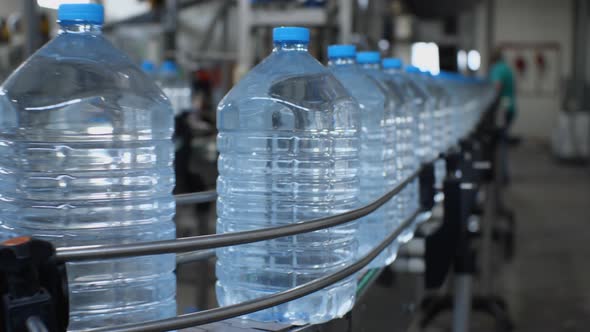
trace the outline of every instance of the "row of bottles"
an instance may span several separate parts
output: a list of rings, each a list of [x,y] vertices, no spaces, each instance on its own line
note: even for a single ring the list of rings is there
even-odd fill
[[[175,61],[171,60],[165,60],[157,69],[155,64],[149,60],[145,60],[141,63],[141,67],[144,72],[157,83],[168,98],[172,106],[175,115],[192,110],[192,92],[191,87],[188,81],[184,79],[179,68]]]
[[[399,60],[385,59],[382,67],[379,52],[357,52],[352,45],[330,46],[328,68],[308,54],[309,32],[306,28],[278,28],[274,30],[274,51],[248,74],[225,97],[218,107],[218,233],[225,233],[291,224],[349,211],[375,200],[419,169],[420,163],[432,160],[471,129],[478,118],[486,88],[449,74],[444,84],[413,67],[403,67]],[[0,237],[30,235],[53,242],[58,247],[133,243],[175,239],[173,218],[175,211],[172,137],[175,96],[161,91],[179,85],[177,68],[165,62],[158,74],[143,71],[102,36],[103,8],[96,4],[61,5],[58,12],[60,34],[34,54],[0,86]],[[235,304],[295,287],[339,270],[366,254],[418,207],[416,181],[388,203],[364,219],[323,230],[217,250],[217,297],[221,305]],[[168,318],[176,315],[175,255],[158,255],[67,263],[71,331]],[[297,300],[249,315],[253,319],[300,324],[322,322],[344,315],[354,305],[357,281],[354,276]],[[369,265],[380,268],[396,259],[397,241]],[[401,242],[411,239],[412,230],[399,237]]]
[[[410,177],[424,163],[431,162],[452,147],[473,128],[493,94],[488,85],[447,73],[435,76],[411,66],[404,67],[399,59],[388,58],[381,60],[379,52],[356,52],[354,45],[333,45],[328,48],[328,67],[323,66],[308,53],[309,30],[297,27],[280,27],[273,30],[274,51],[250,72],[223,98],[218,108],[218,137],[219,159],[217,232],[221,233],[252,230],[296,223],[339,213],[368,204]],[[328,229],[244,245],[217,249],[217,294],[220,305],[231,305],[292,288],[342,269],[365,255],[419,208],[418,183],[415,179],[398,195],[373,213],[355,222]],[[282,305],[248,315],[251,319],[299,324],[323,322],[344,315],[355,303],[356,279],[350,278],[315,293]],[[419,219],[370,264],[368,268],[387,266],[396,258],[399,242],[408,242],[412,237]],[[436,161],[437,184],[442,184],[445,168],[444,162]]]

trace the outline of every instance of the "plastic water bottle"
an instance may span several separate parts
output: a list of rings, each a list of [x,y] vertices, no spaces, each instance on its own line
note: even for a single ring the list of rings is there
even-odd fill
[[[404,101],[401,95],[401,91],[396,90],[387,84],[387,76],[381,69],[381,60],[379,52],[358,52],[356,58],[363,71],[375,80],[388,95],[388,107],[385,108],[385,115],[382,125],[384,132],[385,140],[384,157],[384,176],[383,183],[386,191],[390,191],[401,182],[401,174],[398,168],[399,160],[397,156],[397,124],[400,108],[403,107]],[[400,224],[402,216],[400,204],[404,204],[398,195],[385,204],[385,228],[383,231],[389,234],[392,231]],[[396,239],[388,249],[386,263],[387,265],[393,262],[397,256],[399,245]]]
[[[433,114],[435,109],[436,101],[430,94],[427,88],[420,77],[415,74],[421,75],[419,68],[412,66],[406,66],[403,71],[398,70],[407,80],[413,91],[413,99],[415,107],[419,110],[417,119],[418,135],[418,139],[416,151],[420,163],[424,164],[433,162],[437,156],[434,145],[433,138],[434,127],[433,120]],[[430,210],[420,212],[422,213],[416,218],[414,228],[416,228],[420,223],[429,219],[432,214]],[[417,191],[419,192],[419,186]],[[421,202],[418,200],[418,204]]]
[[[447,96],[441,86],[435,82],[430,73],[422,71],[415,67],[407,68],[407,70],[411,76],[420,81],[427,91],[431,99],[433,107],[432,114],[432,153],[435,158],[446,152],[449,138],[447,136],[447,125],[445,121],[445,113],[448,107],[448,101]],[[435,187],[442,189],[443,180],[446,175],[446,164],[443,158],[439,158],[434,162],[435,174]],[[442,195],[437,195],[436,200],[439,201],[442,199]]]
[[[418,170],[420,166],[420,161],[418,153],[419,139],[419,131],[418,124],[419,114],[424,112],[424,108],[425,100],[422,91],[402,72],[402,60],[395,58],[387,58],[382,61],[383,70],[387,75],[387,83],[403,93],[405,102],[398,112],[398,149],[397,153],[400,161],[399,166],[401,178],[405,180]],[[419,191],[418,180],[416,179],[407,185],[403,190],[400,196],[402,212],[400,211],[404,220],[412,216],[419,208]],[[415,219],[413,223],[400,236],[400,242],[408,242],[413,236],[414,232],[419,220]]]
[[[114,48],[102,35],[103,7],[95,4],[60,5],[58,15],[61,29],[59,35],[34,54],[7,79],[0,89],[0,215],[2,231],[14,236],[30,235],[53,242],[57,247],[132,243],[172,239],[176,236],[174,223],[175,203],[171,193],[174,185],[172,133],[173,121],[170,104],[157,86],[126,56]],[[161,255],[67,263],[70,313],[69,331],[73,331],[167,318],[176,315],[175,289],[175,256]]]
[[[453,148],[458,144],[460,132],[460,123],[462,119],[458,117],[461,112],[464,105],[461,101],[461,95],[462,91],[461,87],[457,84],[460,79],[457,74],[445,71],[441,71],[438,75],[433,76],[434,81],[438,85],[445,96],[446,106],[443,113],[445,126],[445,149],[447,150]]]
[[[419,147],[417,151],[420,161],[424,163],[431,162],[437,157],[437,153],[434,140],[435,132],[435,126],[433,122],[436,103],[435,97],[431,95],[431,93],[422,78],[421,75],[420,69],[414,66],[405,66],[404,71],[406,77],[412,82],[416,92],[417,97],[415,100],[418,108],[422,107],[423,111],[419,112],[418,128],[419,132]]]
[[[373,79],[364,73],[356,64],[356,49],[354,45],[333,45],[328,47],[329,68],[334,75],[358,102],[361,110],[361,175],[360,179],[361,187],[361,201],[365,206],[384,194],[388,190],[383,186],[384,176],[384,151],[386,144],[383,125],[385,118],[385,110],[388,105],[388,96],[386,91]],[[385,206],[359,221],[359,256],[364,256],[385,238],[388,234],[382,230],[387,228],[384,217]],[[367,268],[384,266],[388,256],[386,252],[377,258]]]
[[[218,171],[217,232],[221,233],[250,230],[290,224],[344,212],[359,207],[360,137],[360,111],[356,102],[332,74],[308,53],[309,29],[296,27],[280,27],[273,30],[274,51],[255,67],[223,98],[218,107]],[[335,227],[304,234],[220,249],[217,253],[217,298],[220,305],[231,305],[295,287],[339,270],[355,261],[358,245],[356,237],[357,226],[354,222]],[[287,322],[293,324],[316,323],[342,316],[351,309],[355,299],[356,279],[350,278],[300,299],[246,316],[257,320]]]
[[[429,72],[424,72],[423,74],[427,83],[431,85],[431,88],[438,102],[436,110],[434,114],[435,122],[437,126],[438,138],[438,149],[439,153],[444,155],[453,145],[453,124],[451,120],[452,106],[452,97],[450,93],[447,89],[445,83]],[[443,182],[446,175],[446,163],[444,159],[440,158],[435,163],[435,178],[437,188],[442,188]],[[442,191],[439,196],[439,200],[443,198]]]
[[[175,116],[192,108],[191,88],[188,82],[182,79],[178,67],[174,61],[170,60],[167,60],[162,63],[158,73],[158,81],[163,91],[170,100]]]

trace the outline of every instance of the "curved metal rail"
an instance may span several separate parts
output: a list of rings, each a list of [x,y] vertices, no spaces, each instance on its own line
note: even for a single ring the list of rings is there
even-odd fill
[[[216,189],[207,191],[192,193],[175,195],[174,197],[177,205],[183,205],[196,204],[208,202],[215,200],[217,196]]]
[[[194,251],[183,253],[177,254],[176,257],[176,264],[179,265],[185,264],[202,260],[205,260],[215,256],[215,252],[214,248],[209,250],[204,250]]]
[[[265,309],[300,298],[333,284],[350,276],[359,271],[368,264],[382,252],[405,228],[409,226],[421,211],[415,211],[412,215],[402,222],[397,229],[392,232],[389,236],[366,255],[351,265],[340,270],[334,273],[293,288],[267,296],[234,305],[211,309],[195,313],[182,315],[172,318],[156,321],[101,328],[88,330],[88,332],[147,332],[166,331],[186,328],[205,324],[223,320],[243,315]]]
[[[293,224],[256,230],[180,238],[173,240],[158,241],[134,244],[108,245],[99,245],[75,247],[56,248],[56,257],[63,261],[75,261],[93,259],[101,259],[183,252],[215,248],[250,243],[315,231],[336,226],[356,220],[369,214],[376,210],[394,196],[403,190],[405,186],[417,178],[420,171],[416,171],[389,192],[367,205],[350,211],[339,214]]]

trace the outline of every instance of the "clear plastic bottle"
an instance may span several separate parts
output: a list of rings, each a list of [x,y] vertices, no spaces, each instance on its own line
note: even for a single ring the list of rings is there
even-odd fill
[[[386,83],[394,89],[402,92],[405,102],[398,112],[398,149],[397,153],[400,160],[399,167],[402,180],[409,178],[413,173],[417,172],[420,166],[419,145],[419,114],[425,112],[425,96],[418,86],[403,73],[402,68],[402,60],[395,58],[387,58],[382,61],[383,70],[387,75]],[[416,179],[406,186],[400,194],[402,219],[406,219],[419,209],[419,191],[418,180]],[[408,242],[413,236],[419,220],[415,218],[415,222],[402,233],[399,238],[400,242]]]
[[[459,79],[455,73],[441,71],[439,74],[432,76],[435,82],[439,87],[445,96],[446,102],[446,107],[444,111],[445,132],[445,149],[448,150],[458,145],[461,124],[462,120],[460,116],[464,105],[461,100],[463,91],[458,83],[457,85]]]
[[[404,101],[400,91],[394,89],[386,83],[387,79],[386,75],[381,69],[381,60],[379,52],[368,51],[370,52],[358,52],[356,60],[365,73],[374,79],[388,95],[388,107],[385,108],[385,114],[382,126],[385,138],[384,161],[384,179],[383,183],[386,191],[392,190],[395,186],[399,184],[402,178],[398,168],[400,161],[396,152],[398,134],[397,129],[400,109],[404,106]],[[403,201],[398,194],[385,205],[385,229],[388,234],[399,225],[402,217],[401,213]],[[397,256],[399,245],[396,239],[388,249],[386,263],[387,265],[393,262]]]
[[[420,81],[427,91],[432,101],[433,108],[432,115],[432,150],[434,157],[437,157],[446,152],[450,140],[445,115],[448,109],[449,103],[446,93],[438,83],[434,80],[429,72],[424,72],[415,67],[411,67],[406,70],[411,76]],[[443,158],[439,158],[434,162],[435,172],[435,185],[439,190],[442,189],[443,180],[446,175],[446,164]],[[438,194],[436,200],[441,200],[442,196]]]
[[[166,60],[161,65],[157,75],[157,79],[160,86],[170,101],[175,115],[176,115],[189,110],[192,108],[192,93],[191,88],[188,82],[182,78],[177,63],[171,60]]]
[[[172,190],[174,186],[172,133],[173,122],[170,104],[158,87],[126,56],[111,45],[101,34],[103,7],[95,4],[60,5],[58,15],[61,28],[59,35],[34,54],[9,77],[0,89],[0,215],[2,231],[12,235],[30,235],[53,242],[57,247],[132,243],[171,239],[175,237],[174,215],[175,205]],[[70,312],[70,331],[167,318],[176,315],[174,255],[161,255],[67,263]]]
[[[347,211],[359,207],[360,137],[360,111],[356,102],[332,74],[308,53],[309,29],[296,27],[281,27],[273,30],[274,50],[268,57],[255,67],[223,98],[218,107],[218,171],[217,232],[222,233],[256,229],[296,223]],[[358,249],[357,224],[354,222],[323,230],[244,245],[222,248],[217,251],[217,298],[220,305],[231,305],[295,287],[339,270],[355,261]],[[352,308],[355,299],[356,279],[350,278],[302,298],[246,316],[257,320],[287,322],[293,324],[318,323],[342,316]]]
[[[436,100],[430,93],[428,89],[425,85],[421,77],[416,76],[421,72],[418,68],[413,66],[406,66],[401,73],[407,78],[413,91],[415,107],[419,110],[417,119],[418,133],[418,144],[416,151],[419,161],[423,164],[433,162],[437,156],[434,140],[434,132],[435,128],[434,121],[434,113],[436,105]],[[416,219],[415,228],[422,222],[431,218],[431,211],[427,210],[422,212]]]
[[[403,71],[406,77],[412,82],[416,92],[417,97],[415,100],[418,108],[422,107],[423,111],[419,113],[419,119],[418,123],[419,133],[419,146],[417,150],[420,161],[425,163],[433,161],[438,155],[434,141],[435,137],[434,110],[435,112],[436,102],[435,97],[430,94],[431,93],[422,78],[420,73],[420,69],[416,67],[407,65]]]
[[[372,78],[367,75],[357,66],[355,61],[356,49],[354,45],[333,45],[328,47],[329,68],[334,75],[357,101],[361,110],[361,175],[360,179],[361,187],[361,202],[365,205],[370,203],[384,194],[387,188],[383,186],[384,163],[383,158],[386,141],[382,125],[385,119],[385,109],[388,105],[388,96],[386,91]],[[359,255],[364,256],[386,237],[388,232],[382,232],[386,227],[384,216],[385,206],[359,221]],[[367,268],[384,266],[388,256],[385,251],[381,256],[377,257]]]
[[[438,134],[438,148],[439,154],[445,155],[453,145],[453,126],[451,114],[452,114],[452,97],[445,84],[429,72],[423,72],[424,79],[436,98],[437,104],[434,115],[434,121],[436,125]],[[444,196],[442,192],[443,181],[446,176],[446,162],[444,158],[440,158],[435,163],[435,182],[436,186],[441,191],[437,198],[441,201]]]

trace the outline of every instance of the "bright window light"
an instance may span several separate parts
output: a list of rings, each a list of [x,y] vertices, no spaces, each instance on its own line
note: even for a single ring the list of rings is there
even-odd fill
[[[366,10],[368,8],[369,0],[357,0],[358,5],[361,10]]]
[[[389,49],[390,45],[389,41],[385,39],[381,39],[378,43],[378,48],[382,51],[387,51]]]
[[[481,57],[479,52],[475,50],[470,50],[467,55],[467,65],[469,69],[473,71],[477,71],[480,67],[481,63]]]
[[[430,71],[432,74],[436,75],[440,72],[439,53],[437,44],[432,42],[428,43],[422,42],[418,42],[413,44],[412,43],[411,54],[411,61],[412,65],[424,70]]]
[[[59,5],[66,3],[70,4],[79,3],[90,3],[93,1],[89,0],[37,0],[38,7],[39,6],[44,8],[57,9],[58,9]]]
[[[468,56],[466,51],[464,50],[459,50],[457,54],[457,65],[459,70],[461,71],[465,71],[467,68],[467,58]]]

